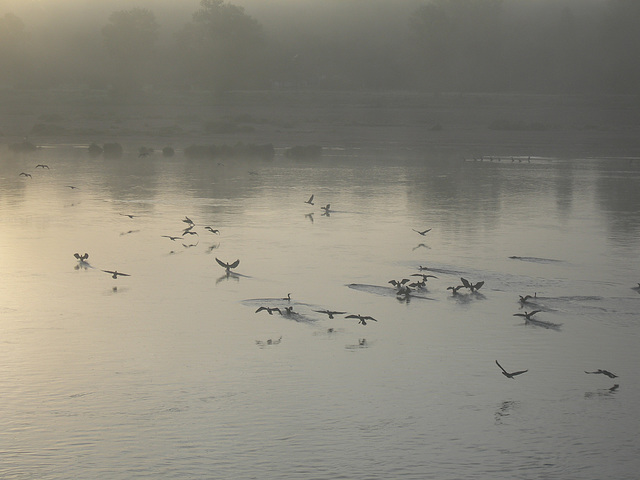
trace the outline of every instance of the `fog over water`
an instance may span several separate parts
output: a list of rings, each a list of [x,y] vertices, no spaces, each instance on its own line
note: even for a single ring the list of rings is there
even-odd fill
[[[640,144],[638,2],[619,0],[475,0],[125,1],[0,1],[0,479],[141,478],[290,479],[635,479],[640,468],[638,439],[640,299]]]

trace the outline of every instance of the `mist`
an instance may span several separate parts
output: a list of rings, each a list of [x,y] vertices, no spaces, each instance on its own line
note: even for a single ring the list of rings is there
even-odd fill
[[[640,39],[635,20],[640,18],[638,2],[619,0],[502,1],[498,0],[431,0],[269,1],[209,2],[210,10],[222,19],[217,28],[211,18],[195,20],[205,4],[194,0],[179,2],[143,0],[136,2],[114,0],[99,2],[4,1],[0,3],[0,60],[5,67],[0,75],[0,84],[6,87],[39,88],[79,86],[123,92],[140,90],[145,87],[223,91],[250,89],[300,88],[481,92],[628,94],[639,92],[640,68],[636,60],[640,52]],[[110,50],[105,30],[115,12],[147,12],[155,34],[144,40],[138,28],[121,22],[116,37],[131,33],[129,46],[145,43],[145,50]],[[197,35],[205,35],[208,42],[196,41]]]

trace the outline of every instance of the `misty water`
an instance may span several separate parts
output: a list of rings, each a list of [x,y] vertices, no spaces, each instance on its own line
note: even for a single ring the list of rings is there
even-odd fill
[[[318,162],[295,162],[278,155],[273,161],[197,161],[157,154],[139,159],[133,147],[121,161],[88,157],[86,146],[58,145],[21,157],[2,152],[0,178],[0,475],[4,479],[135,478],[398,479],[636,478],[640,462],[638,441],[640,297],[637,287],[640,280],[640,161],[623,158],[507,158],[470,162],[452,154],[427,154],[419,160],[391,150],[375,154],[329,148]],[[398,298],[388,280],[417,279],[416,273],[431,274],[425,287]],[[333,319],[317,311],[326,309],[375,317],[365,325],[339,314]],[[446,287],[461,285],[460,277],[485,284],[474,294],[463,288],[455,296]],[[294,308],[290,315],[254,313],[261,306]],[[529,370],[511,380],[503,376],[495,361],[510,371]],[[194,221],[193,234],[171,241],[188,227],[185,216]],[[228,276],[215,259],[239,264]],[[536,310],[534,323],[513,314]],[[614,371],[617,379],[584,371]],[[102,269],[128,273],[116,279]],[[537,295],[522,306],[519,295]],[[73,254],[90,254],[83,264]],[[330,203],[329,216],[319,208]]]

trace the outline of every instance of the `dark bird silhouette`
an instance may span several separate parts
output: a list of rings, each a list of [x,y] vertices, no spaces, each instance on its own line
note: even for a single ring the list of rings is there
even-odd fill
[[[395,279],[388,281],[388,283],[393,285],[394,287],[398,288],[403,286],[411,280],[405,278],[400,281],[395,280]]]
[[[422,277],[422,281],[425,282],[429,279],[427,278],[438,278],[437,276],[429,274],[423,274],[417,273],[415,274],[411,274],[411,276],[418,276]]]
[[[415,229],[411,229],[415,232],[421,235],[421,236],[425,236],[426,234],[427,233],[433,229],[430,228],[423,231],[419,231]]]
[[[325,211],[324,212],[322,215],[325,216],[330,216],[331,211],[330,208],[330,204],[325,205],[327,206],[321,206],[320,208]]]
[[[291,293],[288,293],[286,298],[285,296],[282,300],[285,300],[289,302],[291,301]]]
[[[286,306],[284,315],[293,315],[298,313],[293,310],[294,307],[292,306]]]
[[[131,219],[132,219],[137,216],[130,214],[125,214],[119,213],[119,215],[129,217]]]
[[[50,169],[48,165],[44,164],[39,164],[34,168],[37,168]]]
[[[313,201],[314,197],[313,193],[310,198],[307,201],[303,202],[311,205],[314,205]]]
[[[273,315],[273,312],[277,312],[282,315],[282,314],[281,310],[277,307],[270,307],[260,306],[255,312],[255,313],[259,313],[261,311],[267,311],[269,315]]]
[[[313,310],[318,313],[322,313],[328,315],[329,319],[334,319],[334,315],[341,315],[347,313],[345,312],[338,311],[322,310]]]
[[[112,275],[112,278],[117,279],[119,275],[120,276],[130,276],[129,274],[123,273],[116,271],[102,270],[103,272],[108,273]]]
[[[199,235],[198,233],[190,230],[186,231],[185,232],[184,230],[183,235]]]
[[[542,310],[535,310],[531,312],[524,311],[526,312],[522,313],[517,313],[512,315],[514,316],[518,316],[522,317],[526,319],[526,321],[532,320],[533,315],[534,315]]]
[[[218,264],[224,268],[225,268],[226,272],[229,273],[231,269],[235,268],[239,265],[240,261],[239,259],[232,263],[231,264],[223,262],[219,259],[216,256],[216,260]]]
[[[461,277],[461,283],[462,281],[464,287],[469,289],[472,293],[478,290],[484,285],[484,281],[478,282],[474,284],[470,282],[466,279]]]
[[[418,269],[419,271],[430,270],[429,268],[421,265],[417,267],[419,268]]]
[[[21,176],[31,178],[32,178],[32,175],[28,173],[22,172],[18,175]]]
[[[369,321],[377,321],[376,319],[370,316],[365,316],[358,314],[350,314],[352,315],[348,315],[344,318],[356,318],[359,320],[358,324],[366,325],[368,320]]]
[[[173,241],[175,241],[183,238],[180,236],[173,236],[167,235],[163,235],[160,237],[168,238]]]
[[[600,369],[598,369],[598,370],[590,372],[585,371],[585,373],[590,374],[601,374],[605,375],[610,378],[617,378],[618,376],[606,370]]]
[[[85,254],[81,255],[78,253],[74,253],[74,257],[80,261],[83,262],[87,260],[89,256],[89,254],[87,253],[83,253]]]
[[[220,231],[217,229],[213,229],[213,228],[209,226],[205,226],[204,228],[209,231],[213,234],[220,234]]]
[[[190,225],[190,226],[184,229],[182,235],[184,235],[188,233],[189,232],[191,232],[194,227],[194,225]]]
[[[189,217],[185,216],[185,219],[182,220],[183,222],[191,225],[191,226],[195,225],[194,223]]]
[[[197,246],[200,243],[198,242],[194,244],[188,244],[182,243],[183,247],[185,248],[189,248]]]
[[[534,296],[528,295],[524,295],[526,296],[519,295],[519,299],[520,303],[524,305],[529,299],[533,299],[537,298],[537,293],[538,292],[534,293]]]
[[[451,286],[447,287],[447,290],[452,290],[452,295],[457,295],[459,289],[464,288],[464,285],[461,285],[457,286]]]
[[[78,187],[71,185],[66,185],[66,187],[72,189],[72,190],[74,189],[78,189]]]
[[[508,378],[513,379],[515,376],[528,372],[528,370],[529,369],[515,372],[508,372],[501,366],[497,360],[495,362],[500,369],[502,370],[502,374]]]

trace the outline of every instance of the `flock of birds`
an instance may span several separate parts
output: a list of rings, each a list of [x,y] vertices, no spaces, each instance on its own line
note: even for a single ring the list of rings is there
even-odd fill
[[[431,278],[438,278],[430,273],[421,273],[430,269],[421,265],[417,268],[420,273],[414,273],[409,276],[421,277],[415,281],[405,278],[399,280],[391,279],[388,283],[394,287],[398,298],[407,300],[417,292],[427,291],[427,281]],[[370,315],[352,314],[342,311],[323,309],[312,311],[326,315],[331,319],[344,314],[344,318],[357,319],[359,325],[365,325],[369,322],[379,321]],[[561,325],[533,318],[543,310],[538,309],[516,313],[512,315],[524,318],[525,323],[546,328],[558,329]],[[460,295],[460,290],[467,289],[471,295],[477,295],[485,281],[472,282],[463,277],[459,277],[461,284],[448,286],[453,296]],[[187,225],[180,235],[160,235],[172,241],[184,241],[187,236],[200,235],[194,229],[196,223],[186,216],[182,221]],[[296,314],[292,306],[288,305],[281,308],[276,306],[260,306],[254,313],[266,312],[270,315],[277,313],[284,316],[291,316]],[[238,275],[232,271],[240,265],[239,259],[230,263],[216,258],[216,262],[224,269],[226,277]],[[88,260],[90,254],[86,253],[75,253],[74,257],[78,260],[78,267],[86,268],[90,267]],[[509,372],[496,360],[497,365],[505,377],[512,379],[529,371],[527,370]],[[519,295],[519,302],[522,308],[529,305],[537,299],[537,292],[532,295]],[[127,277],[131,274],[113,270],[102,269],[115,280],[121,277]],[[584,371],[588,374],[601,374],[611,378],[618,378],[615,374],[603,369],[592,371]],[[330,216],[331,211],[331,203],[320,207],[323,216]],[[265,342],[255,341],[261,345],[275,345],[281,342],[281,337],[277,340],[270,339]],[[211,234],[220,235],[220,230],[207,225],[202,227]],[[421,230],[411,229],[423,238],[430,232],[431,228]],[[313,194],[303,203],[315,206]],[[49,170],[49,166],[45,164],[39,164],[34,168]],[[186,248],[197,246],[198,242],[181,244]],[[19,176],[32,179],[31,173],[21,172]],[[359,339],[359,346],[366,346],[366,339]],[[136,215],[121,213],[120,215],[133,219]],[[291,302],[291,294],[289,293],[284,301]],[[305,214],[313,222],[313,213]],[[67,185],[68,188],[77,189],[72,185]],[[618,388],[617,384],[612,387],[613,391]],[[640,292],[640,282],[636,288]],[[216,248],[215,243],[209,250]],[[335,329],[331,328],[327,332],[331,332]],[[112,287],[115,292],[118,287]]]
[[[419,273],[414,273],[409,276],[418,277],[415,281],[407,278],[389,280],[388,283],[394,288],[397,298],[407,300],[414,295],[427,291],[427,283],[429,279],[438,277],[430,273],[424,273],[430,268],[420,265],[418,269]],[[365,326],[370,322],[379,322],[375,317],[358,313],[326,309],[314,309],[313,312],[327,315],[329,319],[333,319],[337,316],[343,316],[347,319],[354,319],[358,320],[357,324]],[[297,314],[291,304],[291,292],[280,301],[288,302],[286,306],[263,305],[256,308],[255,313],[265,312],[270,315],[277,314],[290,317]],[[446,287],[453,296],[459,296],[462,289],[468,290],[468,295],[483,295],[478,292],[484,285],[484,281],[473,282],[460,276],[460,284]],[[536,309],[531,311],[525,310],[512,315],[524,318],[525,323],[552,329],[558,329],[561,325],[533,318],[543,310]],[[183,241],[187,236],[200,235],[194,228],[197,224],[186,215],[183,221],[186,225],[180,235],[160,235],[173,241]],[[240,259],[230,262],[224,261],[216,257],[217,264],[224,269],[224,277],[239,275],[234,271],[240,264]],[[522,308],[534,304],[537,299],[537,292],[532,295],[520,295],[518,300]],[[509,372],[496,360],[495,362],[504,376],[511,379],[528,372],[528,369]],[[91,267],[88,263],[89,253],[75,253],[74,257],[78,260],[78,265],[84,268]],[[114,279],[131,276],[129,274],[115,270],[101,269]],[[601,374],[611,378],[618,378],[614,373],[604,369],[600,369],[593,371],[584,371],[588,374]],[[265,341],[255,341],[259,346],[278,345],[283,337],[276,339],[269,339]],[[202,227],[208,232],[215,235],[220,235],[220,230],[207,225]],[[424,230],[411,229],[421,236],[425,236],[433,229],[429,228]],[[331,204],[320,207],[325,215],[329,216]],[[314,205],[314,194],[303,203]],[[363,346],[367,345],[366,339],[360,339],[358,345]],[[121,213],[120,215],[133,219],[135,215]],[[185,248],[198,245],[182,243]],[[36,168],[50,168],[46,165],[39,164]],[[30,177],[28,173],[22,171],[21,176]],[[330,328],[326,331],[330,333],[335,329]],[[611,390],[618,389],[617,383]],[[640,292],[640,282],[637,288]],[[115,292],[118,287],[112,287]]]

